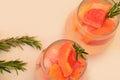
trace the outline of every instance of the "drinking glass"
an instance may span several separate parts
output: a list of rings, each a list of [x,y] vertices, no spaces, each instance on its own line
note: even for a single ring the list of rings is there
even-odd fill
[[[85,71],[86,71],[87,64],[86,60],[85,60],[81,58],[80,59],[81,64],[80,62],[80,64],[76,63],[73,65],[71,66],[80,66],[72,69],[74,69],[71,74],[67,77],[64,77],[64,79],[56,79],[50,76],[51,74],[55,77],[58,75],[59,75],[59,69],[56,70],[54,74],[54,71],[52,71],[52,74],[51,72],[51,66],[53,70],[53,68],[52,66],[60,63],[58,62],[57,61],[57,60],[59,56],[64,57],[60,59],[64,62],[65,55],[61,55],[63,54],[59,52],[59,48],[60,49],[62,45],[64,45],[65,42],[76,43],[73,41],[65,39],[60,39],[62,40],[58,40],[54,42],[50,45],[44,50],[42,51],[37,61],[37,63],[35,73],[36,73],[35,76],[35,80],[83,80]],[[72,59],[76,58],[72,56],[68,59],[72,61],[72,63],[73,63]],[[76,76],[76,78],[73,79],[73,74],[75,78]],[[60,69],[61,71],[61,67],[60,65]],[[67,63],[66,61],[65,64]],[[80,72],[78,71],[81,70]],[[63,62],[62,64],[64,64]],[[74,72],[75,71],[77,72]]]
[[[115,34],[116,33],[119,21],[119,16],[115,16],[111,18],[107,18],[107,15],[110,9],[114,4],[113,0],[83,0],[77,8],[71,12],[66,21],[65,28],[65,36],[66,38],[74,41],[78,43],[82,47],[91,55],[101,53],[110,45],[114,38]]]

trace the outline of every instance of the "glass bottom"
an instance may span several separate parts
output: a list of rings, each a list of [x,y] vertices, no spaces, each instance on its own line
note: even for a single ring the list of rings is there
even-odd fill
[[[76,26],[76,21],[75,23],[76,19],[76,10],[74,10],[68,17],[66,21],[65,28],[65,37],[68,39],[72,40],[76,42],[80,45],[81,45],[81,47],[85,49],[87,53],[88,52],[91,56],[92,55],[95,54],[93,55],[101,53],[105,50],[106,50],[106,48],[110,45],[113,40],[114,34],[108,38],[106,39],[95,41],[94,39],[91,43],[87,44],[86,43],[82,41],[82,36],[80,36],[80,35],[76,30],[75,32],[74,26]]]
[[[35,80],[54,80],[56,79],[51,79],[45,72],[43,68],[42,61],[41,63],[42,59],[44,53],[43,52],[41,53],[40,54],[38,58],[36,63],[35,76]],[[83,75],[82,73],[82,77],[81,75],[80,79],[77,80],[85,80],[86,76],[87,76],[87,72],[85,71]],[[71,79],[64,79],[67,80],[73,80]]]

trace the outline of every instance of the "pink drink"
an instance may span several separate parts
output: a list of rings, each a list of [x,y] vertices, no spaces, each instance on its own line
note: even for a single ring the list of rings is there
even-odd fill
[[[79,9],[74,10],[68,17],[67,21],[66,22],[65,29],[66,37],[71,40],[73,40],[80,44],[83,48],[85,48],[88,53],[90,54],[94,54],[99,53],[105,49],[111,42],[113,38],[116,31],[116,29],[118,25],[119,21],[118,23],[118,16],[116,16],[112,18],[106,18],[106,16],[112,6],[112,3],[108,2],[110,1],[113,2],[110,0],[108,1],[104,0],[83,0],[83,1],[78,8]]]
[[[83,75],[86,69],[87,64],[86,61],[79,56],[78,61],[75,60],[75,56],[76,54],[72,48],[70,47],[72,42],[74,41],[66,40],[59,40],[53,43],[45,50],[44,50],[38,59],[36,71],[36,79],[34,80],[81,80],[83,79]],[[70,50],[70,54],[69,52]]]

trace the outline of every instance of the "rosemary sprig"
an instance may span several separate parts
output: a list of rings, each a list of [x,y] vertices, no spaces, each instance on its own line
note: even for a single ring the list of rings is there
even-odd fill
[[[76,52],[76,61],[78,61],[78,57],[79,55],[84,59],[86,60],[85,56],[84,55],[84,54],[88,54],[89,53],[85,52],[85,50],[79,47],[80,46],[76,43],[74,43],[73,46]]]
[[[18,70],[25,71],[23,70],[27,70],[26,69],[24,66],[27,64],[25,63],[24,62],[19,60],[18,58],[17,60],[11,61],[0,60],[0,73],[4,73],[2,72],[5,71],[9,73],[11,73],[11,70],[15,70],[18,75]]]
[[[36,47],[37,49],[41,50],[41,43],[39,41],[35,40],[35,37],[24,36],[22,37],[14,37],[6,39],[4,39],[0,40],[0,50],[4,51],[8,51],[12,48],[10,47],[15,47],[19,46],[21,48],[23,47],[21,46],[26,44],[32,47]]]
[[[112,7],[108,13],[107,17],[110,18],[111,18],[119,14],[120,14],[120,2],[113,2],[115,3],[113,7]]]

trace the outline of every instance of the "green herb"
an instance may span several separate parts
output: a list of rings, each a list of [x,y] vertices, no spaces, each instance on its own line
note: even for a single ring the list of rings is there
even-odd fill
[[[12,48],[10,47],[17,47],[18,46],[23,49],[22,46],[23,45],[27,44],[28,45],[32,47],[36,47],[36,48],[41,50],[41,43],[39,41],[35,40],[35,37],[24,36],[22,37],[14,37],[6,39],[4,39],[0,40],[0,50],[4,51],[8,51]]]
[[[27,70],[23,67],[27,64],[25,63],[24,62],[17,59],[18,60],[10,61],[0,60],[0,71],[2,74],[4,70],[5,71],[9,73],[11,73],[11,70],[15,70],[18,75],[18,70],[25,71],[23,70]]]
[[[120,2],[113,2],[115,3],[113,7],[112,7],[108,13],[107,17],[110,18],[114,17],[115,16],[120,14]]]
[[[89,53],[85,52],[85,50],[81,48],[80,47],[78,44],[74,43],[73,46],[76,52],[76,59],[78,62],[78,58],[79,54],[83,59],[87,60],[86,59],[84,54],[88,54]]]

